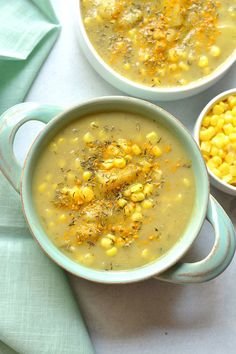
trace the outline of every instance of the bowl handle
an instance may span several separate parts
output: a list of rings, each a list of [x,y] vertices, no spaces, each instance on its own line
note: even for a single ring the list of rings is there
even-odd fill
[[[206,219],[213,225],[215,233],[215,241],[212,249],[208,256],[202,260],[194,263],[183,263],[179,262],[175,265],[160,275],[155,276],[156,279],[178,284],[199,283],[208,281],[216,277],[225,270],[231,261],[235,252],[236,243],[235,242],[235,232],[234,227],[230,219],[224,210],[214,198],[210,196]]]
[[[13,145],[16,133],[23,124],[29,121],[37,120],[42,122],[46,124],[53,118],[57,115],[62,112],[62,108],[56,106],[46,105],[42,105],[34,103],[22,103],[12,107],[0,116],[0,169],[5,176],[9,181],[17,192],[20,193],[20,182],[22,169],[20,165],[16,159],[15,155],[13,151]]]

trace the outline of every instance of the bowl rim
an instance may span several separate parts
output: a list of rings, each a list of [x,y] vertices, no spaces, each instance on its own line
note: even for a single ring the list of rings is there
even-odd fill
[[[21,196],[24,215],[33,236],[46,254],[56,263],[69,272],[77,276],[96,282],[113,284],[118,283],[130,283],[146,279],[163,272],[175,264],[187,252],[198,235],[205,219],[209,198],[209,180],[205,164],[198,145],[185,126],[172,115],[161,107],[140,99],[123,96],[106,96],[86,101],[70,108],[66,109],[51,121],[47,125],[40,133],[31,146],[26,158],[23,169],[21,181]],[[153,262],[141,267],[129,270],[107,272],[89,268],[77,263],[61,252],[52,242],[44,230],[34,210],[31,187],[33,166],[43,142],[48,139],[49,132],[52,132],[57,123],[64,120],[75,113],[87,107],[92,107],[101,105],[106,107],[115,102],[119,108],[124,102],[128,105],[135,106],[138,110],[143,109],[140,115],[145,117],[145,110],[156,114],[162,116],[162,120],[166,120],[168,124],[177,130],[188,146],[192,146],[191,149],[192,153],[191,157],[195,162],[201,177],[201,186],[203,193],[198,197],[201,205],[197,210],[195,209],[191,217],[192,222],[188,224],[179,241],[162,257]],[[62,127],[55,129],[53,136],[57,134],[60,130],[74,120],[74,118],[70,118],[67,123],[62,123]],[[83,112],[78,118],[85,116]],[[194,222],[194,231],[192,225]],[[114,108],[113,111],[119,109]]]
[[[200,143],[199,134],[202,123],[203,120],[205,116],[212,107],[214,104],[231,95],[231,94],[235,94],[236,96],[236,87],[222,92],[214,97],[208,102],[199,115],[195,124],[194,129],[194,134],[193,134],[196,141],[200,148]],[[215,183],[214,184],[215,187],[220,188],[219,185],[223,187],[224,188],[219,190],[222,190],[227,189],[229,194],[234,195],[236,195],[236,185],[235,187],[227,183],[218,177],[207,167],[208,172],[210,176]]]
[[[108,74],[122,84],[124,84],[127,88],[131,89],[135,89],[140,92],[148,94],[174,94],[179,95],[191,92],[199,89],[205,86],[208,86],[222,76],[236,61],[236,47],[233,51],[226,59],[226,60],[217,67],[213,72],[206,76],[182,86],[166,87],[159,88],[157,87],[150,87],[128,79],[120,74],[107,64],[98,53],[95,48],[92,44],[90,40],[84,25],[81,8],[81,1],[79,0],[77,6],[79,14],[78,18],[79,28],[81,34],[85,44],[90,53],[96,61],[102,68]],[[100,72],[99,73],[105,80],[106,78]]]

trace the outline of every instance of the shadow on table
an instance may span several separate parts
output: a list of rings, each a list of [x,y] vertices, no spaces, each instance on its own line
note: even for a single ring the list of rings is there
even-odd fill
[[[97,284],[72,277],[74,287],[78,297],[82,310],[92,332],[100,336],[108,336],[112,339],[130,337],[136,337],[147,331],[157,331],[161,334],[166,335],[173,330],[182,330],[211,328],[215,322],[219,317],[218,311],[222,306],[222,298],[221,294],[222,280],[222,276],[206,284],[177,285],[165,283],[152,279],[137,283],[122,285],[109,285]],[[203,228],[198,238],[185,258],[189,261],[195,261],[201,259],[207,255],[213,244],[213,232],[209,223],[205,223]],[[226,287],[226,280],[223,283]]]

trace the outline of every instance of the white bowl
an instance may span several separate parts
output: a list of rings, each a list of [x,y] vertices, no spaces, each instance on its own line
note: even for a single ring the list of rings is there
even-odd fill
[[[134,96],[149,100],[159,100],[164,101],[182,99],[196,94],[208,88],[220,79],[233,64],[236,60],[236,50],[227,58],[228,59],[209,75],[184,86],[172,87],[154,88],[139,84],[124,77],[111,68],[99,55],[91,43],[86,32],[82,18],[80,3],[80,1],[76,1],[77,5],[76,11],[78,14],[78,21],[76,18],[79,41],[82,49],[88,60],[97,72],[108,82],[120,90],[132,96]]]
[[[212,107],[214,104],[224,99],[233,94],[236,95],[236,88],[235,88],[225,91],[218,95],[209,102],[202,111],[199,116],[196,122],[194,129],[194,137],[198,144],[199,145],[200,145],[199,138],[199,133],[203,119],[207,113]],[[213,186],[222,191],[226,193],[231,195],[236,196],[236,187],[233,186],[225,182],[212,173],[210,169],[208,167],[208,172],[210,176],[210,180]]]

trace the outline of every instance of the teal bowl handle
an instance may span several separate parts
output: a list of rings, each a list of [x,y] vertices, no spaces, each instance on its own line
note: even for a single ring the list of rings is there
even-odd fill
[[[43,105],[32,103],[23,103],[12,107],[0,116],[0,169],[5,176],[9,181],[17,192],[20,193],[20,182],[22,169],[17,161],[13,151],[13,145],[16,133],[23,124],[29,121],[40,121],[46,124],[53,118],[57,115],[62,112],[62,108],[60,107],[48,105]]]
[[[207,213],[207,219],[213,226],[215,233],[215,241],[212,250],[206,258],[200,261],[193,263],[183,263],[179,262],[175,265],[160,275],[155,276],[155,278],[163,281],[180,284],[195,283],[199,283],[208,281],[216,277],[225,270],[225,269],[230,263],[235,252],[236,243],[235,242],[235,232],[234,227],[230,219],[224,210],[214,198],[211,195],[210,198]]]

